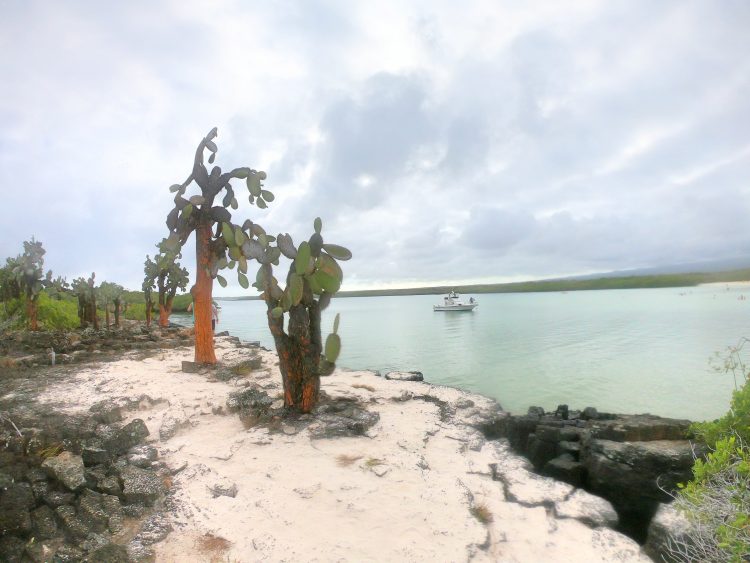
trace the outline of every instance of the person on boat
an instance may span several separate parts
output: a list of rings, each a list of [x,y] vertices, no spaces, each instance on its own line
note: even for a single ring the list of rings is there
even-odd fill
[[[469,299],[471,300],[469,300],[470,304],[474,304],[475,302],[474,298],[473,297]]]

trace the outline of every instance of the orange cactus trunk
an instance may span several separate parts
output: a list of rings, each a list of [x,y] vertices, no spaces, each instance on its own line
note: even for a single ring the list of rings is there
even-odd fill
[[[194,303],[195,331],[195,351],[194,362],[205,364],[216,364],[214,347],[213,333],[211,320],[212,316],[211,309],[212,287],[213,281],[207,271],[210,267],[210,252],[211,228],[209,223],[201,222],[196,229],[196,247],[197,281],[192,291]]]
[[[29,320],[29,326],[30,330],[35,331],[39,330],[37,314],[38,310],[36,302],[32,299],[27,299],[27,316]]]
[[[166,329],[169,325],[169,318],[171,314],[173,300],[170,298],[168,298],[165,305],[160,303],[159,306],[159,326]]]

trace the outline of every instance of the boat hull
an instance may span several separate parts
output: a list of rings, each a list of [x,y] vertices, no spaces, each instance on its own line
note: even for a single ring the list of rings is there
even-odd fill
[[[473,304],[466,304],[445,306],[437,305],[433,305],[433,311],[471,311],[479,305],[475,303]]]

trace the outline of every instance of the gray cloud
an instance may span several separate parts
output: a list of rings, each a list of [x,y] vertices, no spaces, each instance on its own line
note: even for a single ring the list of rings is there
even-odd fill
[[[164,234],[163,222],[172,202],[166,187],[187,175],[195,144],[210,127],[218,125],[221,166],[247,165],[269,171],[267,185],[278,197],[270,209],[262,213],[242,198],[238,216],[262,220],[272,232],[289,232],[298,240],[308,237],[314,216],[324,217],[326,239],[351,247],[356,257],[345,268],[350,283],[367,285],[534,277],[702,260],[748,254],[750,239],[745,224],[750,208],[750,103],[747,96],[750,7],[741,2],[562,2],[534,8],[475,1],[458,9],[450,3],[384,3],[376,8],[324,2],[204,7],[188,3],[134,3],[105,6],[88,2],[7,4],[0,27],[0,68],[6,85],[0,93],[0,256],[16,255],[32,233],[45,243],[48,267],[69,277],[96,270],[99,277],[139,287],[143,259]]]

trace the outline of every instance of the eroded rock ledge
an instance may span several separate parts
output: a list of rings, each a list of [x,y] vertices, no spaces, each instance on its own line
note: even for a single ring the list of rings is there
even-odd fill
[[[525,455],[539,472],[575,486],[581,487],[612,502],[620,517],[619,529],[641,543],[645,542],[649,524],[660,503],[669,502],[671,498],[669,493],[677,488],[677,484],[690,480],[695,457],[703,453],[687,438],[690,421],[658,417],[653,415],[620,415],[601,413],[590,407],[580,411],[572,411],[562,404],[555,412],[545,412],[541,407],[531,407],[526,415],[508,417],[501,433],[507,437],[513,449]]]

